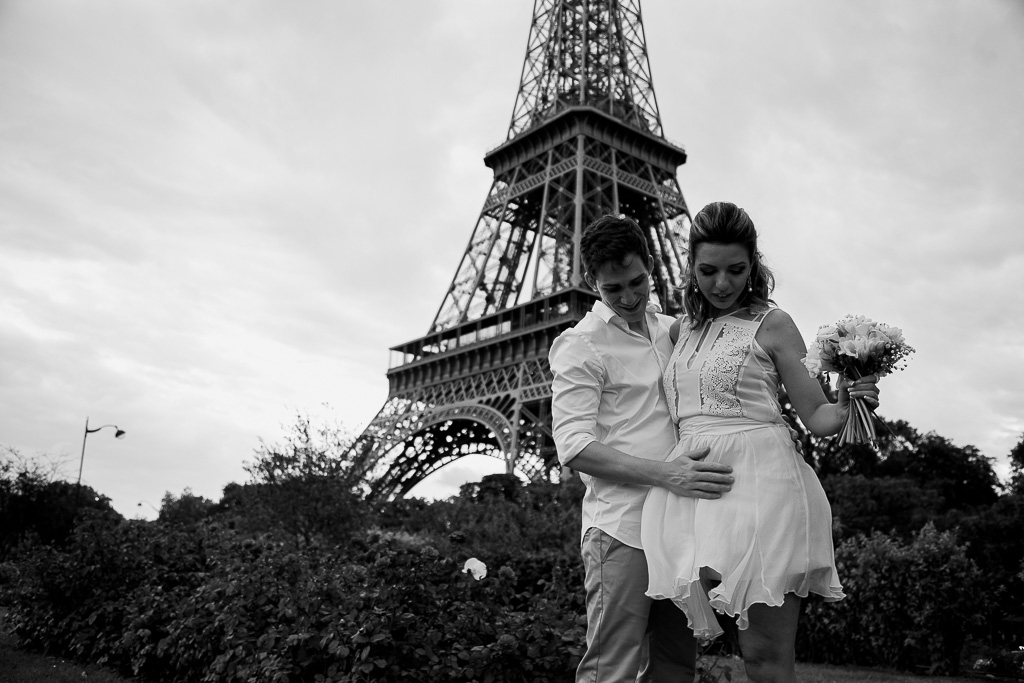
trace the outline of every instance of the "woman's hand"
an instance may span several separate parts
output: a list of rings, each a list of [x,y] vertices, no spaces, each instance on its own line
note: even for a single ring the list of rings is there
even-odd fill
[[[806,347],[798,330],[789,315],[778,308],[767,314],[755,338],[771,357],[787,390],[791,402],[802,422],[815,436],[829,436],[838,433],[847,421],[850,411],[850,398],[863,398],[865,407],[873,409],[878,405],[877,375],[869,375],[852,382],[841,378],[837,386],[838,401],[834,404],[825,396],[817,379],[810,376],[802,361],[806,353]]]
[[[840,376],[837,386],[838,402],[840,408],[844,414],[848,413],[850,397],[863,399],[870,409],[875,410],[879,404],[879,390],[877,386],[878,377],[873,374],[858,379],[852,382],[844,376]]]

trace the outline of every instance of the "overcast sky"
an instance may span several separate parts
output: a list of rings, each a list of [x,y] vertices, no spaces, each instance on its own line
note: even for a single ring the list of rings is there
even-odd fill
[[[108,428],[89,436],[82,481],[108,496],[124,515],[153,517],[164,493],[191,491],[217,501],[225,483],[247,481],[243,466],[262,440],[277,442],[299,412],[360,431],[386,401],[388,348],[426,334],[473,229],[493,177],[481,157],[504,140],[518,87],[532,12],[531,0],[0,0],[0,445],[63,461],[65,477],[76,479],[84,425],[118,424],[128,434],[119,441]],[[906,371],[883,380],[881,415],[980,449],[1005,477],[1007,455],[1024,429],[1024,4],[1014,0],[791,0],[769,3],[722,0],[645,0],[642,5],[653,78],[666,136],[690,154],[677,178],[693,213],[709,201],[733,200],[751,213],[779,282],[775,297],[809,339],[820,325],[854,312],[900,327],[916,350]],[[415,491],[441,497],[501,465],[482,456],[450,465]]]

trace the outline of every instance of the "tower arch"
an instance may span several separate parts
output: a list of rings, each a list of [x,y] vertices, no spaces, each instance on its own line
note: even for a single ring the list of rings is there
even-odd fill
[[[652,297],[668,315],[680,312],[685,255],[684,238],[691,217],[676,178],[676,169],[686,161],[686,151],[665,139],[651,77],[639,0],[535,0],[520,83],[505,140],[483,156],[494,177],[464,252],[426,336],[392,347],[388,400],[353,446],[376,496],[404,495],[428,474],[470,452],[486,452],[504,460],[508,474],[518,470],[531,480],[558,480],[560,472],[551,431],[551,375],[546,354],[556,336],[586,315],[597,297],[583,279],[578,243],[585,227],[604,214],[627,214],[641,226],[654,259]]]

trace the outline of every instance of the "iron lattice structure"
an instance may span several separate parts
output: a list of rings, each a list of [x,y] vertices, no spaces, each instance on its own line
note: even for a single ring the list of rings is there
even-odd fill
[[[533,480],[555,480],[560,474],[551,433],[551,375],[546,354],[556,335],[582,318],[597,297],[584,281],[578,246],[584,227],[606,213],[629,215],[641,225],[655,260],[653,298],[671,315],[681,310],[677,294],[685,264],[683,238],[690,218],[675,172],[686,159],[685,151],[664,138],[652,81],[638,0],[536,0],[520,84],[505,142],[485,155],[484,163],[493,170],[494,180],[461,261],[426,336],[392,348],[388,401],[353,446],[376,497],[399,497],[442,466],[471,453],[503,458],[508,472],[518,472]]]

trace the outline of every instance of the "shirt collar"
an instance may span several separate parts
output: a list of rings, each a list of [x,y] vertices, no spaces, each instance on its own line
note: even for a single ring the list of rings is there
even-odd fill
[[[609,306],[599,299],[593,303],[592,312],[606,323],[617,322],[621,324],[625,324],[624,319],[620,316]],[[646,310],[648,317],[661,312],[660,306],[652,301],[648,300],[648,304]]]

